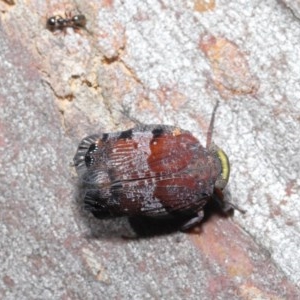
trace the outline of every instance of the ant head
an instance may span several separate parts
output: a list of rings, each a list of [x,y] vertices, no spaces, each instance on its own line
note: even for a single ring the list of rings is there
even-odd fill
[[[87,21],[85,16],[81,14],[77,15],[76,15],[72,18],[72,22],[73,21],[75,26],[81,27],[85,27],[86,23],[86,21]]]

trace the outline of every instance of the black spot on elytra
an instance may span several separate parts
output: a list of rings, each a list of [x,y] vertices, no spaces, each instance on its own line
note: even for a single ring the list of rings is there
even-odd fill
[[[104,142],[108,140],[109,134],[108,133],[104,133],[102,136],[102,137],[101,141]]]
[[[87,167],[90,167],[93,163],[92,153],[97,149],[97,147],[95,143],[93,143],[89,148],[85,156],[85,163]]]
[[[96,147],[96,144],[94,143],[92,144],[91,144],[87,152],[88,153],[93,153],[91,152],[95,151]]]
[[[156,138],[162,135],[164,131],[163,128],[158,127],[158,128],[153,129],[152,132],[154,138]]]
[[[119,137],[119,139],[132,139],[133,135],[133,133],[132,129],[127,130],[122,132],[121,133]]]
[[[91,166],[92,164],[92,159],[90,155],[86,155],[85,158],[85,163],[87,167]]]

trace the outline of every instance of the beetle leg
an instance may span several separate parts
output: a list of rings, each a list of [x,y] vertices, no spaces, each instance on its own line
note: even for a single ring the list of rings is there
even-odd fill
[[[181,231],[185,231],[191,228],[197,224],[201,222],[204,216],[204,214],[203,210],[202,210],[198,212],[196,216],[192,218],[184,224],[181,227]]]
[[[218,202],[220,205],[222,212],[224,212],[226,214],[230,213],[230,211],[235,210],[239,211],[240,213],[245,214],[246,212],[246,210],[244,210],[238,206],[227,201],[224,201],[221,203]]]
[[[217,203],[222,212],[226,215],[230,214],[234,209],[239,211],[240,213],[245,214],[246,212],[246,211],[239,207],[226,200],[224,200],[224,197],[222,191],[219,189],[215,188],[214,193],[212,196],[215,203]]]

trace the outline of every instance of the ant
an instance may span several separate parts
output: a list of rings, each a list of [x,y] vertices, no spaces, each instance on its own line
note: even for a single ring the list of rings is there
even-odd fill
[[[66,13],[66,18],[64,18],[58,15],[48,18],[46,25],[47,29],[53,32],[57,30],[64,30],[68,27],[71,27],[75,29],[85,28],[87,22],[86,17],[82,14],[74,15],[73,17],[69,14],[68,16]]]

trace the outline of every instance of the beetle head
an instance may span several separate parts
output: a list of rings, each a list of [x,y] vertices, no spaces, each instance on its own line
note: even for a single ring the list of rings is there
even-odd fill
[[[228,157],[224,151],[220,148],[214,144],[212,143],[210,147],[211,150],[215,153],[216,157],[220,162],[221,166],[221,172],[217,179],[215,183],[215,187],[221,190],[223,190],[227,184],[229,179],[230,173],[230,165]]]

